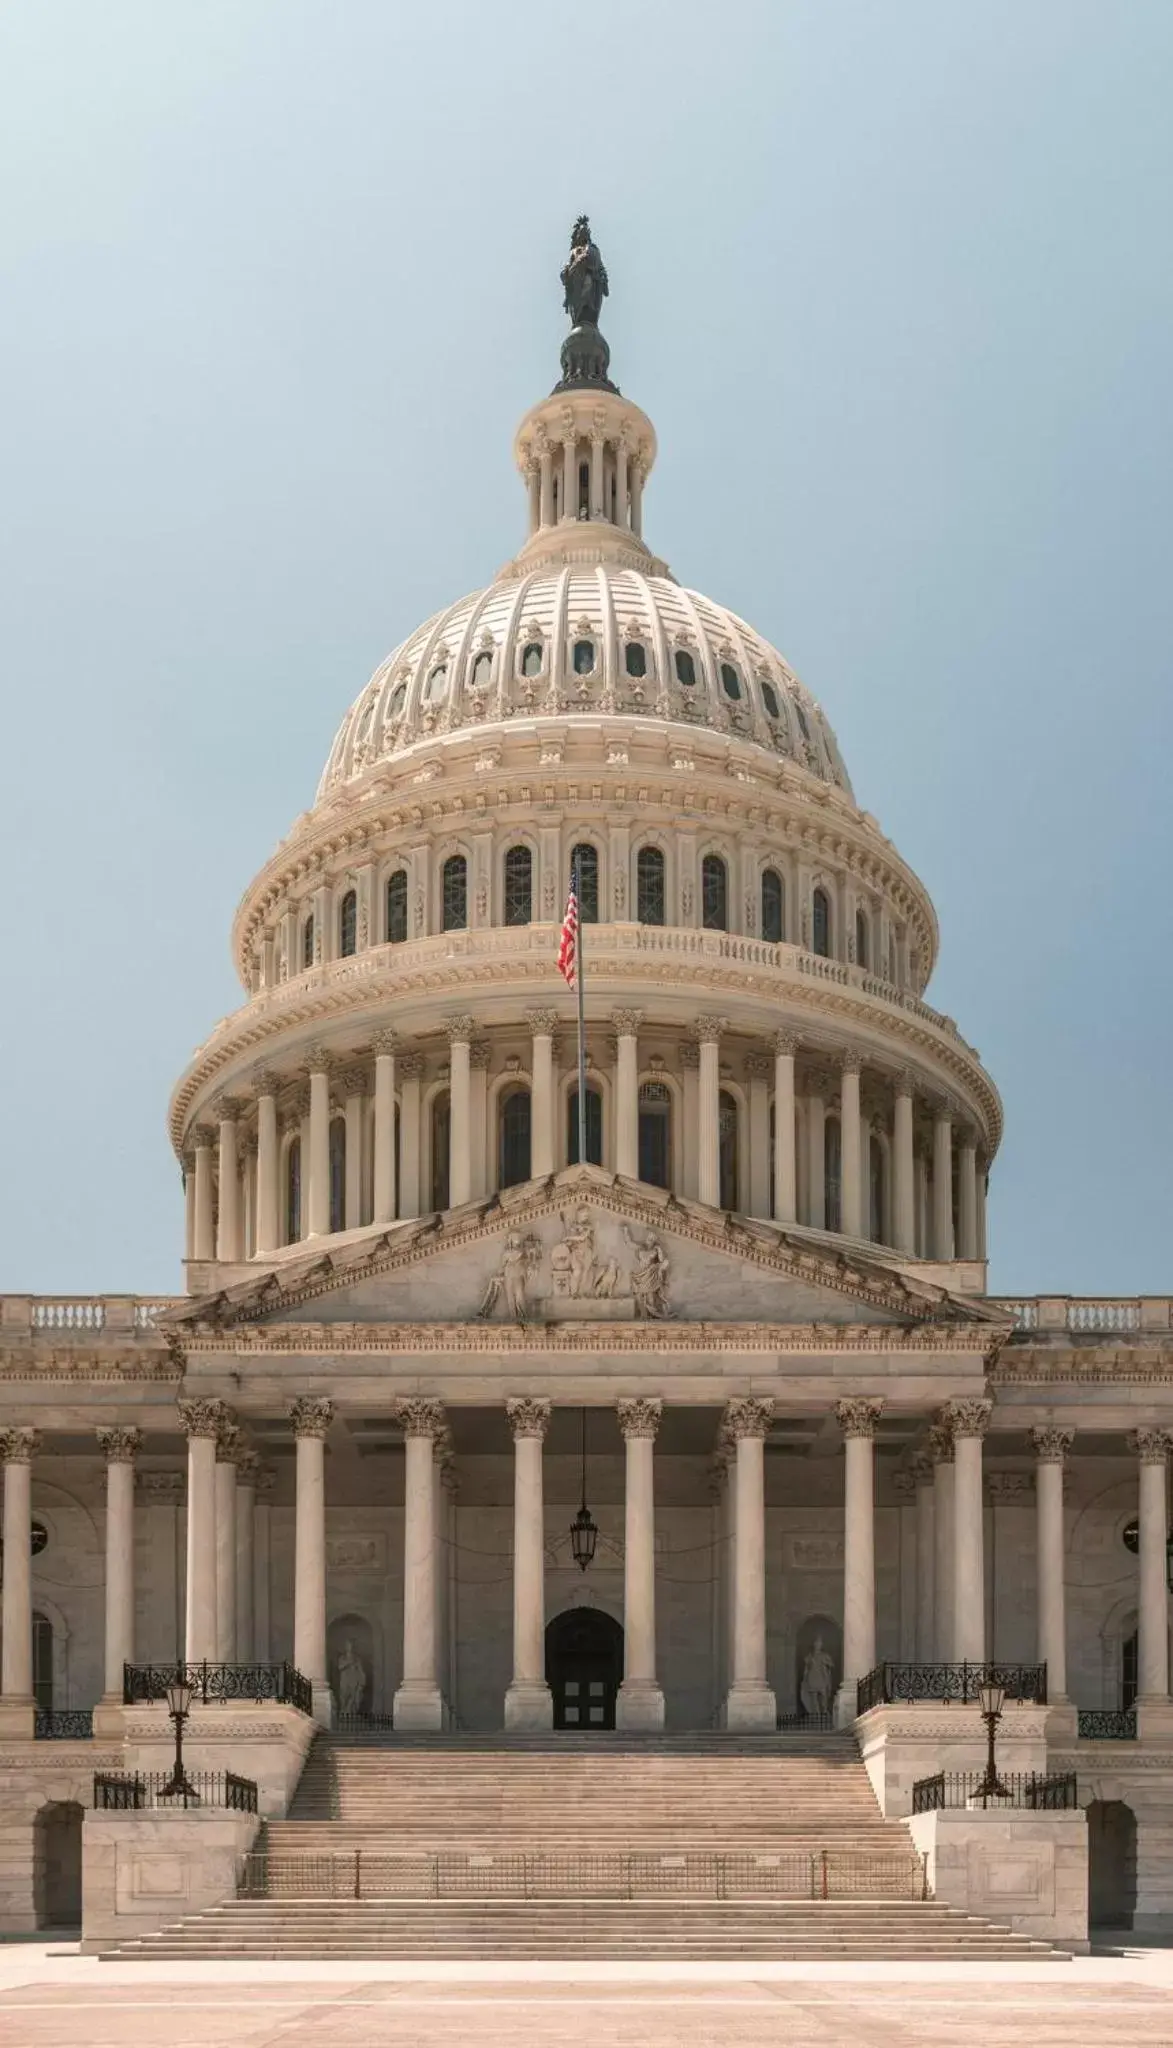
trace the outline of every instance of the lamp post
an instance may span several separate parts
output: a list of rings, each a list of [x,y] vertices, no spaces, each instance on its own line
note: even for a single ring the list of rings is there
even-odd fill
[[[1008,1789],[997,1775],[995,1756],[995,1732],[1004,1708],[1005,1692],[1003,1687],[994,1682],[981,1685],[979,1696],[981,1712],[987,1728],[988,1748],[985,1774],[977,1792],[985,1807],[991,1797],[1008,1797]]]
[[[183,1797],[186,1804],[188,1798],[195,1795],[195,1788],[187,1777],[183,1764],[182,1743],[183,1728],[190,1711],[192,1691],[182,1667],[177,1667],[175,1676],[166,1689],[168,1710],[175,1727],[175,1757],[171,1778],[162,1790],[162,1797]]]

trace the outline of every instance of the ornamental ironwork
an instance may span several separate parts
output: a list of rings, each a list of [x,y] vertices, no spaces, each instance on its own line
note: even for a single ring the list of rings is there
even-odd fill
[[[93,1734],[93,1709],[50,1710],[38,1708],[35,1713],[33,1733],[36,1740],[56,1740],[89,1739]]]
[[[1135,1708],[1100,1710],[1078,1709],[1077,1714],[1077,1734],[1079,1738],[1090,1740],[1135,1740],[1137,1736],[1137,1718]]]
[[[998,1793],[989,1795],[989,1804],[1029,1810],[1074,1810],[1079,1806],[1077,1780],[1075,1773],[1019,1773],[1000,1778]],[[966,1808],[980,1799],[984,1805],[988,1802],[983,1793],[983,1774],[979,1772],[942,1773],[914,1782],[912,1790],[912,1810],[914,1814],[941,1809]]]
[[[908,1663],[886,1662],[877,1666],[857,1684],[857,1713],[862,1714],[877,1706],[887,1704],[978,1704],[981,1687],[990,1685],[1002,1688],[1007,1702],[1046,1705],[1046,1664],[1029,1665],[986,1662],[938,1662]]]
[[[249,1813],[258,1812],[258,1788],[256,1782],[233,1773],[197,1772],[186,1776],[181,1791],[173,1791],[170,1773],[96,1773],[93,1782],[93,1805],[97,1810],[137,1810],[156,1807],[196,1807],[211,1806]]]
[[[237,1704],[244,1702],[290,1705],[307,1714],[312,1712],[312,1685],[291,1663],[239,1663],[197,1662],[184,1664],[124,1665],[123,1701],[127,1706],[166,1701],[168,1688],[180,1677],[191,1688],[192,1704]]]

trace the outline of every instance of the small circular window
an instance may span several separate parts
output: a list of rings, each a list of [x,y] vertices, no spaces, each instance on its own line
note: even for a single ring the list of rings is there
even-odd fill
[[[45,1550],[49,1541],[48,1530],[44,1524],[34,1520],[31,1525],[30,1542],[32,1556],[37,1556]]]
[[[447,663],[440,663],[435,666],[429,674],[425,693],[426,701],[430,703],[437,701],[443,693],[446,685],[448,672]]]
[[[523,650],[521,665],[522,674],[527,677],[534,677],[540,674],[542,667],[543,650],[540,643],[528,643]]]
[[[1139,1548],[1139,1522],[1134,1520],[1127,1523],[1121,1533],[1122,1541],[1125,1548],[1134,1555],[1138,1554]]]
[[[676,650],[675,657],[675,670],[678,682],[687,687],[695,686],[696,680],[696,670],[692,654],[686,650]]]
[[[592,640],[583,639],[575,642],[573,646],[573,667],[575,674],[582,676],[591,674],[595,667],[595,646]]]
[[[739,700],[742,693],[741,680],[735,667],[728,663],[722,663],[720,670],[722,684],[725,694],[732,700]]]
[[[772,719],[777,720],[780,715],[780,706],[776,692],[770,682],[762,681],[761,686],[761,693],[764,706],[768,715]]]
[[[629,641],[625,648],[625,663],[626,673],[633,678],[643,678],[647,672],[646,648],[638,641]]]

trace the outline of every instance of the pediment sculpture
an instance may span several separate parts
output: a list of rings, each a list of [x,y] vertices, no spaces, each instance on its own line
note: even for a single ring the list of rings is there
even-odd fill
[[[507,1235],[500,1263],[489,1280],[478,1313],[480,1319],[509,1318],[521,1323],[537,1320],[628,1320],[661,1319],[670,1314],[667,1295],[669,1263],[660,1239],[651,1231],[635,1232],[624,1222],[619,1230],[630,1257],[612,1256],[598,1246],[595,1221],[589,1208],[582,1206],[560,1216],[561,1236],[549,1247],[537,1233],[513,1231]]]

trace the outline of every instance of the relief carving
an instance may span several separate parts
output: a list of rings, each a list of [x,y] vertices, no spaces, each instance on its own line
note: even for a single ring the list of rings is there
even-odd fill
[[[620,1231],[633,1256],[626,1272],[618,1259],[600,1250],[591,1211],[584,1207],[560,1217],[561,1237],[548,1249],[538,1234],[513,1231],[506,1238],[500,1264],[488,1283],[477,1314],[484,1321],[498,1313],[521,1324],[534,1319],[549,1321],[574,1318],[630,1320],[661,1319],[669,1313],[667,1294],[669,1263],[659,1238],[652,1232],[634,1233],[623,1223]],[[549,1286],[541,1287],[539,1274],[548,1259]]]

